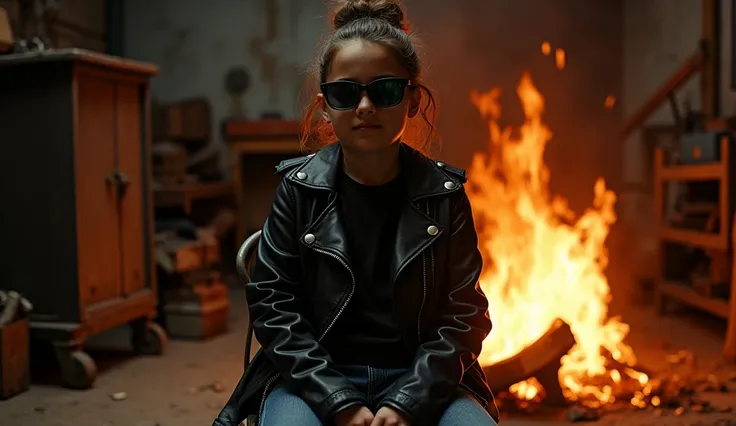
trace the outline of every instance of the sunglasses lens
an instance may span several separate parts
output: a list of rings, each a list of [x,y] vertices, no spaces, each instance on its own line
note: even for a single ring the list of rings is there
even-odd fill
[[[406,80],[394,79],[388,79],[384,80],[379,80],[372,83],[366,89],[370,98],[376,107],[384,108],[396,106],[403,100],[404,94],[404,90],[407,84]]]
[[[360,98],[360,87],[351,82],[345,82],[337,81],[325,86],[323,92],[327,104],[334,109],[352,109],[358,105]]]
[[[360,102],[362,92],[363,88],[359,84],[349,81],[335,81],[322,85],[322,91],[327,104],[332,108],[338,110],[346,110],[356,108]],[[408,83],[406,79],[387,78],[385,79],[377,80],[365,86],[366,92],[371,101],[376,107],[385,108],[396,106],[402,102],[404,95],[404,90]]]

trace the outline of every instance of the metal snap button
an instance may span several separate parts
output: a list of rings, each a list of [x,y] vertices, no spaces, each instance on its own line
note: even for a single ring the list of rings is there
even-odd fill
[[[303,180],[306,179],[307,175],[305,172],[298,172],[296,175],[296,176],[299,180]]]
[[[313,234],[309,233],[304,236],[304,239],[305,243],[310,244],[314,243],[316,239],[316,238]]]
[[[440,161],[439,161],[435,163],[437,164],[436,165],[440,167],[444,167],[445,165],[446,164]]]
[[[427,232],[430,236],[434,236],[438,234],[439,230],[436,226],[432,225],[427,228]]]
[[[452,190],[456,188],[456,183],[452,181],[448,181],[444,183],[444,187],[448,190]]]

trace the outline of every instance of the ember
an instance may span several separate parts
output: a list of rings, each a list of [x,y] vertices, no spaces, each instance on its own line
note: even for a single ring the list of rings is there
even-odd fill
[[[550,55],[551,51],[551,46],[549,42],[543,42],[541,46],[541,50],[543,54],[547,56]]]
[[[558,47],[555,51],[555,61],[556,67],[560,70],[564,69],[566,65],[566,55],[564,50]]]

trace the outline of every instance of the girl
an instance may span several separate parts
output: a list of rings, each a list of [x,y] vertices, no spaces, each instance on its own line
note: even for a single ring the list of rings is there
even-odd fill
[[[334,142],[309,156],[282,162],[276,170],[284,176],[263,229],[252,279],[245,289],[256,337],[262,346],[214,425],[235,426],[250,414],[259,413],[261,425],[413,426],[432,425],[496,425],[497,411],[485,377],[477,361],[483,341],[491,329],[487,300],[477,284],[482,267],[470,205],[463,188],[465,172],[425,157],[433,131],[434,98],[420,80],[420,64],[398,0],[349,0],[340,2],[334,14],[334,29],[319,57],[317,74],[320,91],[308,112],[306,135],[315,133]],[[317,128],[309,127],[316,117]]]

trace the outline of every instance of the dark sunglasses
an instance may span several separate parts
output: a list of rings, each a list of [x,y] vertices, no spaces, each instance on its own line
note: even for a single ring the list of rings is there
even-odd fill
[[[368,97],[375,106],[379,108],[390,108],[398,105],[403,101],[406,86],[410,86],[408,78],[388,77],[375,80],[365,85],[350,81],[340,80],[323,83],[319,86],[326,102],[333,110],[350,110],[356,108],[359,104],[362,97],[362,92],[365,91]]]

